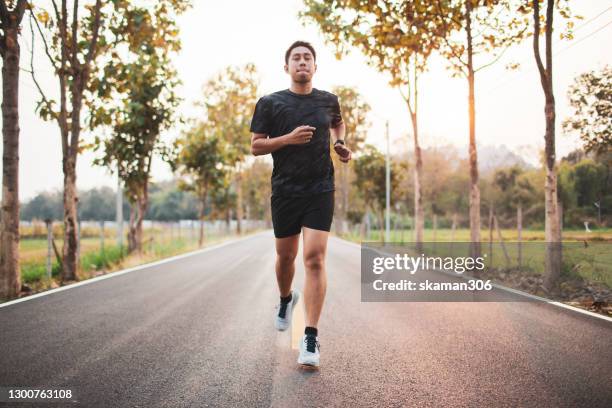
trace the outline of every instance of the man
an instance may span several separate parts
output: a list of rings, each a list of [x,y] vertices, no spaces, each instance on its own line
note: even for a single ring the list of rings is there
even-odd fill
[[[311,44],[297,40],[286,50],[284,71],[292,78],[290,88],[264,96],[257,103],[251,124],[252,140],[251,150],[254,155],[272,154],[273,160],[271,208],[273,225],[276,242],[276,275],[280,293],[280,302],[275,313],[275,327],[282,332],[290,326],[293,310],[300,296],[299,290],[290,290],[295,270],[294,261],[298,251],[300,233],[303,229],[303,249],[305,272],[304,300],[306,316],[306,329],[300,345],[299,364],[318,367],[320,359],[318,331],[317,327],[323,304],[327,286],[325,266],[325,258],[328,238],[334,210],[334,170],[330,154],[330,136],[333,136],[334,149],[344,164],[351,160],[352,153],[344,144],[345,126],[342,120],[338,99],[334,94],[313,88],[312,78],[317,68],[315,51]]]

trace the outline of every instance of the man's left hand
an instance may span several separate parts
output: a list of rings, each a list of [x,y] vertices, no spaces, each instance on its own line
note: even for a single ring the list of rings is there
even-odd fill
[[[338,143],[334,145],[334,149],[335,151],[339,156],[340,161],[346,163],[350,161],[352,157],[352,152],[345,145]]]

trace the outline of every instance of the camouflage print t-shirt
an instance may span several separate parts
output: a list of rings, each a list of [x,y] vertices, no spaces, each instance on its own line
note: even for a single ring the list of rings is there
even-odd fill
[[[334,190],[334,170],[330,154],[330,129],[339,126],[342,122],[341,114],[337,95],[313,88],[311,93],[304,95],[285,90],[279,91],[260,98],[256,105],[250,128],[251,132],[265,134],[272,138],[281,136],[289,133],[299,126],[308,125],[316,128],[310,142],[304,144],[288,145],[272,152],[273,162],[273,170],[271,179],[273,196],[305,196]]]

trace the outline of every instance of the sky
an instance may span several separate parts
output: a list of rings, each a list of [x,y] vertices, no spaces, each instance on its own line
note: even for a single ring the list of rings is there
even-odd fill
[[[334,86],[342,85],[356,88],[372,108],[369,118],[372,125],[366,141],[385,151],[384,123],[389,120],[392,151],[404,151],[411,146],[410,130],[411,126],[406,105],[398,90],[387,85],[390,77],[367,65],[365,58],[356,50],[341,60],[335,59],[333,47],[325,44],[323,37],[314,25],[305,26],[296,16],[303,6],[299,0],[226,0],[222,1],[194,0],[194,7],[179,18],[183,50],[173,60],[183,83],[177,93],[185,99],[179,113],[184,118],[195,118],[203,112],[193,104],[203,98],[202,86],[208,79],[229,65],[243,65],[250,62],[256,64],[260,77],[259,87],[261,95],[288,88],[290,80],[283,70],[285,49],[296,39],[310,41],[317,51],[318,70],[313,80],[314,88],[329,90]],[[544,147],[544,98],[533,56],[532,41],[526,41],[509,49],[498,63],[478,73],[476,79],[476,136],[478,145],[504,145],[523,156],[526,161],[536,164],[539,151]],[[585,18],[577,23],[573,41],[554,41],[553,46],[554,84],[557,112],[557,152],[560,157],[579,146],[577,138],[562,133],[561,122],[571,114],[566,92],[578,74],[612,64],[612,53],[607,51],[612,34],[612,0],[581,0],[572,2],[574,12]],[[57,190],[62,188],[61,149],[58,125],[54,122],[45,122],[34,112],[39,96],[29,73],[22,71],[20,82],[20,200],[26,201],[42,191]],[[431,57],[428,72],[420,78],[419,122],[422,147],[453,145],[467,152],[468,130],[467,81],[464,77],[451,78],[445,61],[438,57]],[[106,169],[91,164],[97,153],[85,152],[79,156],[77,166],[77,185],[80,190],[103,186],[116,187],[116,177]],[[35,43],[34,62],[38,79],[49,96],[57,94],[57,84],[39,43]],[[31,42],[29,26],[26,22],[23,29],[21,67],[29,70]],[[152,169],[153,181],[172,178],[169,166],[157,160]],[[165,140],[171,140],[181,133],[178,125],[162,135]],[[504,67],[511,62],[521,62],[521,69],[508,72]],[[84,132],[83,140],[92,140],[94,133]]]

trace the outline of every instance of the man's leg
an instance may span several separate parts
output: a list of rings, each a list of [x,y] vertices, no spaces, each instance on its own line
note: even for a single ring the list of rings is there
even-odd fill
[[[275,267],[278,285],[281,297],[285,297],[289,296],[295,271],[295,259],[298,251],[299,239],[299,232],[298,234],[283,238],[276,238],[276,250],[277,254]]]
[[[303,251],[305,270],[304,301],[307,327],[317,327],[323,305],[326,292],[327,283],[325,265],[325,259],[329,232],[327,231],[312,229],[307,227],[303,227]]]

